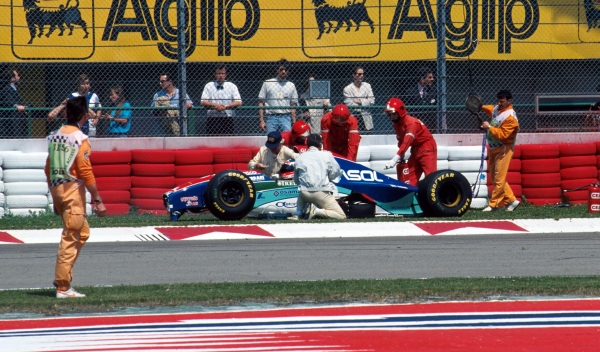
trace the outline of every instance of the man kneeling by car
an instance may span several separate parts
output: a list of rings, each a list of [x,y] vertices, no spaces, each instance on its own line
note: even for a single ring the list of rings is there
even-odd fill
[[[319,134],[310,134],[307,139],[307,144],[308,150],[298,156],[295,162],[295,169],[294,180],[298,187],[299,194],[297,202],[297,210],[295,215],[290,219],[297,220],[302,213],[305,219],[311,219],[315,217],[324,218],[345,219],[346,217],[343,211],[332,194],[337,191],[336,186],[330,181],[338,178],[341,174],[340,166],[329,152],[322,152],[323,145],[322,138]]]

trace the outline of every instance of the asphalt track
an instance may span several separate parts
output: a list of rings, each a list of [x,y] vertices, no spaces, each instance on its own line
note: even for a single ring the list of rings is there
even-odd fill
[[[600,275],[600,247],[599,233],[531,234],[449,236],[282,239],[215,240],[189,241],[87,243],[74,269],[73,286],[202,282],[221,282],[379,278],[480,277],[521,276]],[[57,244],[16,244],[0,246],[0,265],[2,269],[0,289],[49,287],[53,279]]]

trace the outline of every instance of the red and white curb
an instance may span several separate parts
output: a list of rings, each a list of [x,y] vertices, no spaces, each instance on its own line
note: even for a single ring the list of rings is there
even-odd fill
[[[72,317],[8,320],[0,320],[0,344],[4,350],[13,352],[58,351],[172,351],[177,350],[223,352],[256,351],[383,351],[526,351],[530,352],[567,351],[597,351],[600,343],[600,299],[576,299],[568,300],[461,302],[392,305],[358,305],[304,308],[168,314]]]
[[[92,228],[89,242],[166,241],[173,240],[208,240],[290,238],[392,237],[413,236],[468,235],[570,233],[586,232],[591,233],[600,232],[600,218],[558,219],[467,221],[438,221],[327,223],[290,223],[242,225],[221,225],[162,227],[142,227]],[[44,230],[0,230],[0,244],[31,243],[59,243],[61,229],[48,229]]]

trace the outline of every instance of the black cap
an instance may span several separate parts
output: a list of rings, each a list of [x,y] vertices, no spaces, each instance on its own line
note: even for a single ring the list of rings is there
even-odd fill
[[[275,132],[270,132],[267,136],[267,141],[265,144],[266,147],[270,149],[276,149],[279,145],[281,142],[282,138],[281,133],[273,131]]]

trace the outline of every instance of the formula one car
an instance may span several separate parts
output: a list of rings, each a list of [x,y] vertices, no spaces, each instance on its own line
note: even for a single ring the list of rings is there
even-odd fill
[[[260,217],[260,214],[294,214],[296,210],[296,203],[299,191],[293,180],[272,179],[254,171],[244,172],[233,170],[226,170],[214,175],[204,177],[177,187],[163,195],[164,204],[170,215],[172,220],[176,221],[186,212],[197,213],[208,210],[220,220],[238,220],[244,217]],[[412,217],[419,216],[461,216],[466,213],[472,203],[472,194],[468,180],[458,172],[450,170],[443,170],[432,173],[419,182],[418,187],[414,187],[375,171],[362,165],[342,158],[336,157],[342,171],[341,177],[334,181],[338,189],[338,198],[354,193],[360,193],[375,202],[377,214],[383,215]]]

